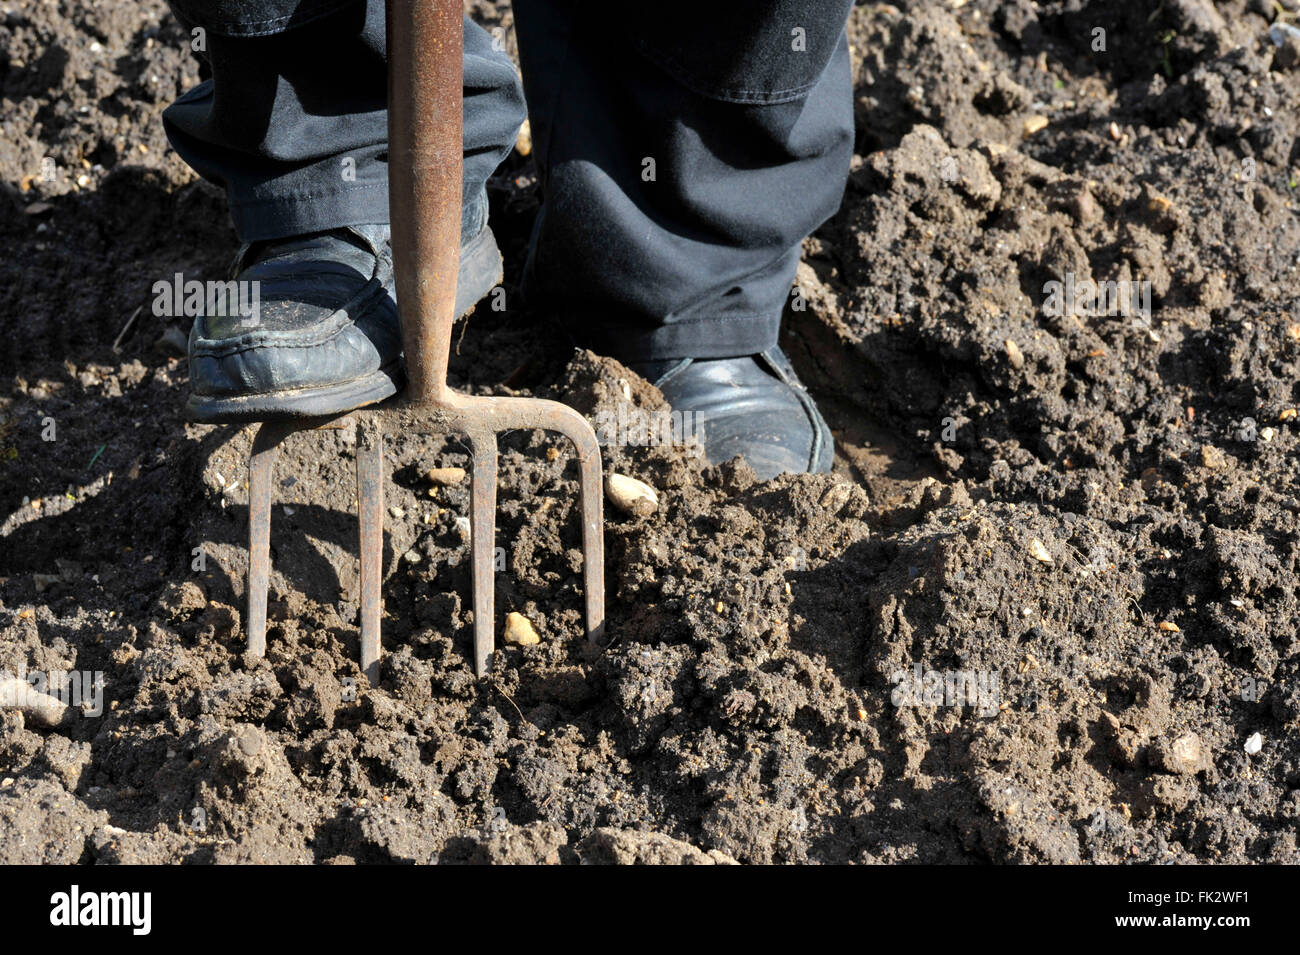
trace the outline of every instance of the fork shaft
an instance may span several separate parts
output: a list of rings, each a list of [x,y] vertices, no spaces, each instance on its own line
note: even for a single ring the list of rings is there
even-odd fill
[[[461,0],[387,0],[387,47],[390,64],[388,85],[389,180],[390,214],[397,304],[401,321],[407,379],[406,399],[417,406],[444,399],[459,262],[462,190],[463,138],[462,94],[463,78],[463,13]]]

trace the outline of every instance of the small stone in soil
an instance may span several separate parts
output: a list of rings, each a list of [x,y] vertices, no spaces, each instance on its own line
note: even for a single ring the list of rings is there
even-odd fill
[[[607,477],[605,483],[606,496],[615,507],[622,512],[644,517],[654,513],[658,507],[658,497],[656,491],[646,483],[625,475],[614,473]]]
[[[1053,558],[1043,542],[1037,538],[1032,538],[1029,544],[1029,553],[1035,559],[1043,563],[1048,564],[1054,563]]]
[[[462,483],[466,476],[466,469],[458,467],[433,468],[426,473],[426,477],[432,484],[440,486],[453,486]]]
[[[1219,469],[1225,466],[1226,462],[1226,458],[1223,451],[1213,445],[1206,444],[1201,447],[1200,455],[1202,466],[1212,469]]]
[[[1027,137],[1032,135],[1040,131],[1050,124],[1047,117],[1041,116],[1030,116],[1023,121],[1023,134]]]
[[[507,616],[504,634],[504,638],[507,643],[521,646],[534,645],[540,642],[540,638],[532,624],[525,616],[517,612],[510,612]]]

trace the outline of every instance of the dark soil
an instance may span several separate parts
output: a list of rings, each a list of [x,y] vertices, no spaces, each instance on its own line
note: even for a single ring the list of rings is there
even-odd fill
[[[0,7],[0,336],[0,671],[103,671],[105,710],[49,729],[0,710],[0,861],[1297,862],[1300,819],[1300,415],[1300,49],[1270,43],[1269,23],[1296,19],[1296,3],[1190,0],[864,4],[852,16],[860,147],[841,213],[808,241],[785,343],[837,430],[837,474],[759,482],[742,462],[704,468],[687,447],[608,447],[605,469],[642,477],[661,494],[652,518],[608,517],[609,647],[582,640],[576,465],[558,437],[517,432],[503,440],[497,609],[530,617],[542,642],[498,650],[492,676],[476,681],[468,664],[468,556],[455,519],[467,513],[466,487],[429,489],[424,470],[469,460],[459,439],[391,438],[384,672],[372,690],[358,672],[353,433],[321,430],[290,438],[278,472],[269,656],[242,654],[249,431],[188,425],[181,416],[187,374],[178,335],[150,311],[152,283],[174,275],[220,278],[235,244],[220,197],[168,153],[157,115],[199,72],[163,5],[59,2]],[[469,392],[559,397],[592,416],[624,402],[659,409],[663,397],[614,361],[564,350],[532,314],[480,308],[459,332],[453,382]],[[507,254],[507,302],[538,199],[531,162],[517,153],[492,184],[493,221]],[[1150,318],[1054,311],[1045,285],[1084,280],[1150,282]],[[975,705],[899,698],[899,673],[974,673],[994,691]],[[484,1],[470,7],[510,35],[510,14]]]

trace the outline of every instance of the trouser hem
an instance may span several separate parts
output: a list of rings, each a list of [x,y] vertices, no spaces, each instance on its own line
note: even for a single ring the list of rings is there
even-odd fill
[[[231,202],[230,213],[237,233],[244,242],[288,238],[298,235],[355,225],[389,222],[389,203],[387,183],[368,183],[329,193],[287,194],[264,200]]]
[[[576,344],[624,362],[686,358],[709,359],[740,357],[759,353],[778,346],[780,320],[761,316],[741,316],[722,319],[703,319],[653,328],[595,324],[594,317],[571,319],[562,323]]]

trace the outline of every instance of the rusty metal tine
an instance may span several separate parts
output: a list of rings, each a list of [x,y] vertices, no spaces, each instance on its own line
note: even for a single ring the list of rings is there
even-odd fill
[[[587,423],[579,417],[576,423],[566,420],[551,423],[555,430],[567,437],[574,445],[578,457],[580,480],[585,595],[588,641],[597,642],[603,639],[605,622],[604,591],[603,518],[603,487],[600,451],[596,436]]]
[[[592,427],[581,414],[569,406],[551,400],[501,397],[475,398],[456,395],[454,399],[458,412],[458,419],[467,431],[485,425],[496,431],[511,429],[541,429],[562,434],[572,442],[577,453],[580,477],[586,611],[588,640],[595,642],[603,639],[605,620],[603,526],[603,490],[600,447]]]
[[[602,498],[603,488],[601,460],[594,435],[588,434],[592,447],[584,449],[583,444],[575,435],[569,435],[579,454],[585,594],[588,640],[596,644],[603,640],[605,627],[605,607]]]
[[[266,649],[266,617],[270,570],[270,540],[272,483],[279,445],[294,428],[288,422],[270,421],[261,424],[254,438],[249,466],[249,566],[247,582],[247,653],[256,658],[264,657]]]
[[[382,608],[382,573],[384,509],[383,469],[384,463],[382,426],[369,415],[359,415],[357,426],[357,492],[359,527],[360,571],[361,667],[371,686],[378,686],[381,649],[380,639]]]
[[[497,441],[495,432],[484,430],[469,434],[473,454],[471,525],[472,573],[474,617],[474,663],[476,675],[481,677],[488,671],[494,647],[494,592],[495,516],[497,481]]]

